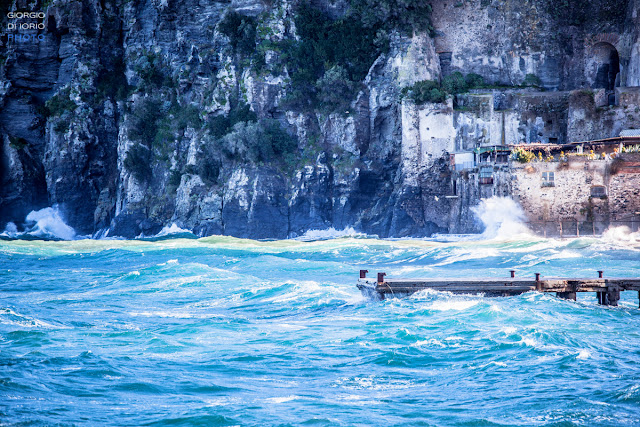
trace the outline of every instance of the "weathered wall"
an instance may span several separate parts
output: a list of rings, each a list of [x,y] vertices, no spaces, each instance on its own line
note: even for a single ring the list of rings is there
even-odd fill
[[[533,230],[543,233],[558,235],[593,234],[600,234],[611,225],[624,225],[640,221],[640,216],[635,212],[640,212],[640,173],[616,172],[619,167],[632,159],[635,155],[625,154],[617,160],[589,160],[584,157],[569,156],[569,162],[537,162],[525,164],[511,163],[512,179],[511,185],[512,197],[521,205]],[[542,172],[554,172],[554,186],[542,186]],[[607,194],[603,197],[592,194],[593,186],[604,186]]]
[[[637,32],[633,24],[637,19],[638,2],[625,0],[606,2],[557,2],[540,0],[523,2],[507,1],[467,0],[467,1],[433,2],[433,18],[436,31],[435,46],[441,59],[443,72],[447,74],[455,71],[478,73],[494,84],[521,85],[526,75],[531,74],[538,76],[545,88],[552,90],[570,90],[582,87],[593,87],[598,69],[598,44],[605,43],[617,49],[621,64],[621,82],[637,86],[638,66],[626,66],[633,56],[632,64],[637,61],[635,51],[631,47],[637,40]]]

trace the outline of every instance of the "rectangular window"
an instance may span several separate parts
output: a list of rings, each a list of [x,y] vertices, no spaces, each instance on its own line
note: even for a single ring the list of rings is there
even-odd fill
[[[595,186],[591,187],[591,196],[594,197],[601,198],[606,197],[606,188],[603,186]]]
[[[493,167],[483,167],[480,169],[479,182],[481,184],[493,184]]]
[[[542,172],[542,187],[553,187],[555,186],[554,179],[554,172]]]

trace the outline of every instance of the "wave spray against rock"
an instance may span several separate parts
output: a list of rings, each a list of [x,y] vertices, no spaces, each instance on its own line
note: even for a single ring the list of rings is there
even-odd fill
[[[31,211],[25,218],[25,232],[18,232],[16,225],[9,222],[2,236],[12,238],[23,238],[27,236],[49,239],[74,240],[77,236],[75,230],[66,223],[57,205],[41,209],[37,211]]]
[[[481,236],[486,239],[511,239],[516,236],[532,234],[525,224],[525,216],[523,210],[512,198],[494,196],[487,199],[483,199],[479,205],[472,208],[473,212],[483,224],[485,229]]]

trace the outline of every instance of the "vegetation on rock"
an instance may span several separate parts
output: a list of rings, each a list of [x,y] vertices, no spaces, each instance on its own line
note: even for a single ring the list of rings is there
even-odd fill
[[[248,56],[254,53],[256,48],[256,30],[257,22],[255,18],[249,16],[245,16],[231,10],[227,12],[218,25],[218,30],[229,38],[229,41],[234,51]]]
[[[486,86],[482,77],[476,73],[471,73],[465,76],[459,72],[455,72],[450,75],[443,78],[441,83],[431,80],[418,81],[414,85],[406,87],[402,89],[402,95],[407,97],[415,103],[419,105],[429,102],[434,103],[440,103],[445,101],[448,95],[453,95],[466,92],[475,88],[481,88]]]
[[[139,143],[136,143],[128,150],[124,162],[125,168],[140,182],[146,182],[150,179],[152,174],[151,161],[151,151],[145,146]]]

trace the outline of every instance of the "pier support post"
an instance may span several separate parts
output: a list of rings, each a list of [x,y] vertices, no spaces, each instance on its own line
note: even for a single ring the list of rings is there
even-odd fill
[[[605,296],[607,303],[606,305],[617,306],[618,306],[618,302],[620,298],[620,290],[616,288],[617,289],[608,289]]]
[[[606,305],[605,302],[605,292],[596,292],[597,296],[598,304],[602,305]]]
[[[576,301],[576,292],[557,292],[556,295],[558,297],[564,299]]]

